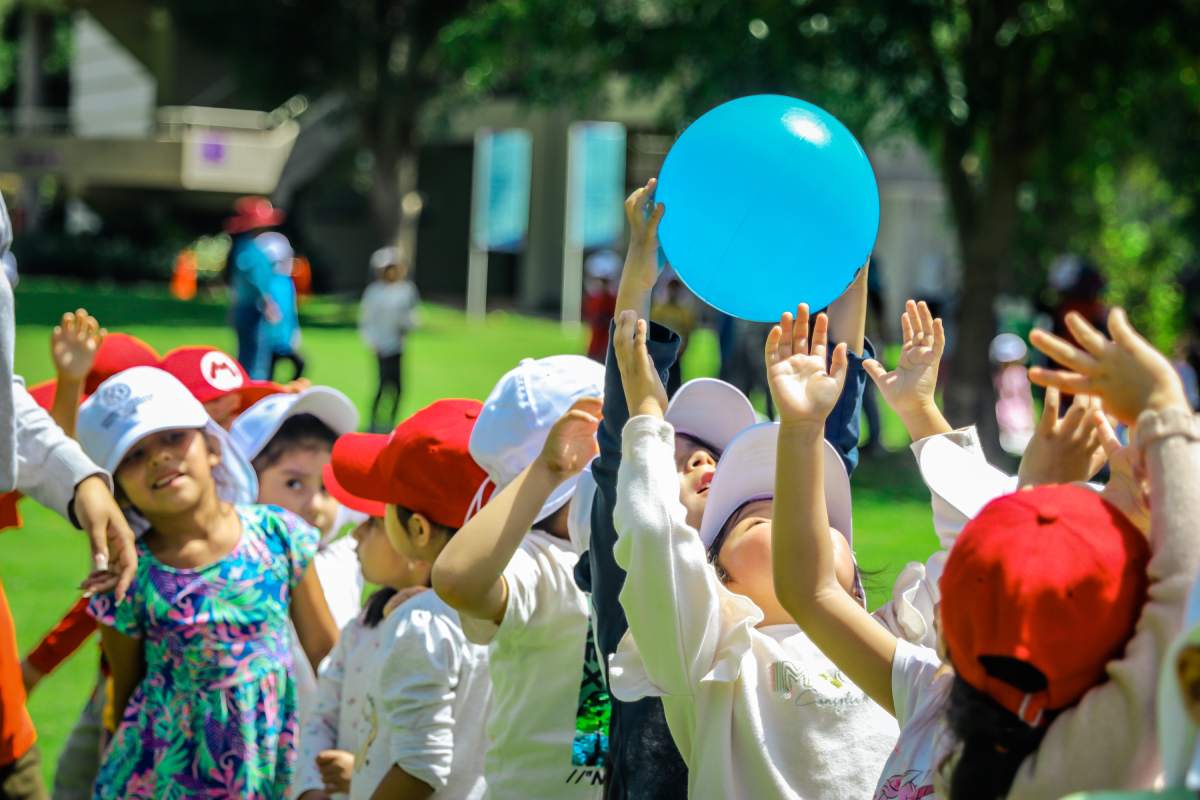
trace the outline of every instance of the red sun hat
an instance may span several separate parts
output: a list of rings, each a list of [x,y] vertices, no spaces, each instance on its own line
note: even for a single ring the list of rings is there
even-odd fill
[[[453,529],[462,527],[488,476],[471,458],[468,447],[471,433],[483,405],[477,400],[449,399],[437,401],[409,417],[390,434],[349,434],[341,436],[334,445],[331,462],[337,484],[354,497],[398,506],[426,517],[437,524]]]
[[[323,484],[326,491],[343,506],[371,517],[381,518],[385,516],[386,510],[386,503],[359,497],[346,490],[337,479],[331,462],[323,466],[322,474]]]
[[[227,219],[224,226],[226,231],[231,234],[235,234],[257,229],[273,227],[282,223],[286,216],[284,211],[273,206],[269,199],[259,196],[248,196],[237,199],[234,205],[234,216]]]
[[[217,348],[206,346],[189,346],[175,349],[166,355],[158,366],[175,377],[202,403],[208,403],[235,391],[241,396],[243,410],[266,396],[284,392],[285,388],[271,381],[252,380],[238,361]]]
[[[1107,662],[1120,656],[1134,630],[1147,594],[1148,540],[1122,513],[1092,490],[1073,485],[1054,485],[1018,492],[990,502],[964,529],[952,548],[940,581],[942,634],[956,675],[1034,727],[1047,723],[1044,713],[1072,706],[1091,688],[1104,680]],[[1014,686],[1009,667],[1014,659],[1037,668],[1046,678],[1045,688]]]
[[[89,395],[93,393],[99,385],[112,376],[127,369],[140,366],[159,366],[160,356],[154,348],[139,338],[123,333],[109,333],[104,338],[98,350],[92,367],[85,380],[84,392]]]

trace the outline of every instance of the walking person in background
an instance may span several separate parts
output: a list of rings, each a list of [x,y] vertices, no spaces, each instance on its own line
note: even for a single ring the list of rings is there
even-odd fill
[[[274,271],[274,266],[268,254],[257,240],[259,235],[280,224],[285,216],[283,211],[274,207],[268,199],[261,197],[242,197],[235,204],[235,215],[226,221],[225,230],[234,238],[228,260],[232,295],[232,322],[238,338],[238,360],[255,380],[265,379],[270,366],[270,353],[263,350],[263,320],[273,323],[281,319],[280,309],[271,295],[271,281]]]
[[[258,236],[255,241],[271,261],[272,269],[268,282],[268,294],[278,310],[278,316],[274,319],[268,319],[262,330],[260,345],[266,352],[259,357],[268,361],[266,380],[273,380],[277,364],[281,361],[289,361],[294,369],[290,381],[301,379],[305,368],[305,361],[299,351],[301,336],[298,314],[297,287],[293,279],[294,251],[287,237],[277,231],[269,231]]]
[[[359,330],[363,339],[375,354],[378,366],[378,388],[372,405],[370,428],[371,432],[386,432],[392,429],[399,411],[402,392],[402,359],[408,334],[418,323],[419,294],[413,282],[407,279],[409,266],[403,251],[396,247],[387,247],[377,250],[370,259],[374,279],[364,293],[360,308]],[[383,417],[380,413],[386,396],[390,396],[390,411]]]

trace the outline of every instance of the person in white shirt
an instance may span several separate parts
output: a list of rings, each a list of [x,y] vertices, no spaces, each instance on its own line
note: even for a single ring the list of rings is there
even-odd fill
[[[518,799],[602,796],[607,752],[610,703],[589,622],[588,599],[575,585],[573,571],[579,557],[568,540],[568,504],[576,490],[579,474],[597,452],[595,436],[601,404],[603,366],[581,356],[555,356],[538,360],[526,359],[502,378],[490,395],[471,438],[471,454],[501,490],[473,516],[439,555],[433,571],[433,589],[462,615],[464,631],[472,641],[488,644],[493,691],[486,770],[489,797]],[[488,487],[480,486],[480,502]]]
[[[723,454],[713,478],[699,531],[688,524],[675,473],[673,427],[664,421],[665,393],[645,350],[646,324],[625,311],[616,326],[615,348],[632,417],[624,430],[614,523],[619,536],[614,556],[627,573],[621,599],[630,627],[609,667],[614,692],[624,699],[661,695],[670,730],[689,768],[689,796],[700,798],[840,798],[865,796],[897,738],[894,720],[837,670],[793,622],[775,598],[771,578],[770,521],[775,472],[770,458],[778,428],[773,422],[751,427],[737,436]],[[829,504],[844,533],[829,531],[838,540],[840,589],[849,599],[858,587],[848,539],[851,534],[849,484],[842,461],[832,446],[824,445],[829,468],[841,470],[838,485],[818,502]]]
[[[414,283],[407,279],[409,266],[402,251],[394,246],[378,249],[371,257],[371,267],[375,277],[364,292],[359,311],[359,333],[376,357],[378,368],[378,387],[372,406],[370,430],[374,432],[386,432],[391,430],[398,412],[403,388],[403,359],[408,333],[418,325],[419,294]],[[380,415],[386,400],[390,395],[390,412],[384,416]]]
[[[1135,427],[1134,445],[1146,467],[1152,504],[1149,540],[1121,510],[1098,494],[1080,486],[1044,486],[1004,496],[986,505],[958,536],[941,575],[939,617],[946,657],[898,639],[838,591],[837,552],[828,545],[828,522],[820,499],[824,480],[819,440],[815,436],[842,374],[839,345],[828,368],[821,316],[809,342],[807,309],[802,307],[794,323],[789,313],[772,332],[767,348],[768,371],[786,434],[780,436],[777,481],[791,489],[777,505],[774,532],[778,598],[803,628],[848,675],[901,722],[901,737],[880,778],[875,797],[1024,798],[1054,800],[1073,790],[1150,787],[1160,771],[1159,746],[1153,735],[1156,674],[1168,644],[1178,629],[1188,583],[1200,564],[1200,553],[1191,536],[1200,505],[1193,488],[1200,475],[1200,426],[1169,363],[1130,327],[1120,310],[1110,315],[1111,342],[1075,314],[1068,323],[1084,351],[1044,332],[1034,332],[1033,344],[1074,371],[1031,370],[1031,380],[1071,392],[1098,395],[1106,412]],[[919,338],[926,345],[941,331],[924,329]]]

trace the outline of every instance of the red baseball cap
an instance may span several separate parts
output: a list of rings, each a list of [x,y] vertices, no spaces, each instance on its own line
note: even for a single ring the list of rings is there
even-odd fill
[[[108,333],[98,349],[92,368],[86,377],[84,390],[86,394],[91,395],[101,383],[116,374],[130,368],[140,366],[159,366],[160,356],[154,348],[139,338],[123,333]]]
[[[488,476],[471,458],[468,447],[471,434],[483,405],[477,400],[447,399],[437,401],[409,417],[390,434],[349,434],[341,436],[334,445],[331,464],[337,483],[355,497],[398,506],[426,517],[437,524],[454,529],[462,527]]]
[[[237,360],[220,350],[209,346],[190,346],[174,349],[166,355],[158,366],[174,376],[202,403],[207,403],[236,391],[242,398],[242,409],[246,408],[266,396],[284,392],[285,388],[270,381],[252,380]]]
[[[1145,536],[1118,510],[1093,491],[1076,485],[1054,485],[1013,493],[992,501],[965,527],[952,548],[940,581],[942,635],[957,675],[1033,727],[1046,722],[1043,712],[1067,708],[1104,679],[1107,662],[1120,656],[1135,627],[1146,597],[1149,547]],[[1032,666],[1045,677],[1045,686],[1033,672],[1024,667]]]
[[[374,517],[383,518],[386,512],[386,503],[359,497],[346,490],[337,479],[331,463],[326,463],[323,468],[322,473],[323,483],[327,492],[344,507]]]

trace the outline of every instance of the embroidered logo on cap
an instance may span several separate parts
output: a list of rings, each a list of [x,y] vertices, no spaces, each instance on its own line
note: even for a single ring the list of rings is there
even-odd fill
[[[208,384],[219,391],[231,391],[241,387],[244,382],[242,372],[238,365],[231,357],[220,351],[212,351],[205,354],[202,358],[200,364],[201,375]]]
[[[150,394],[137,397],[132,396],[132,389],[128,384],[118,383],[107,386],[99,393],[98,402],[110,412],[101,420],[101,428],[110,429],[114,423],[121,419],[126,419],[135,415],[141,405],[150,399]]]

